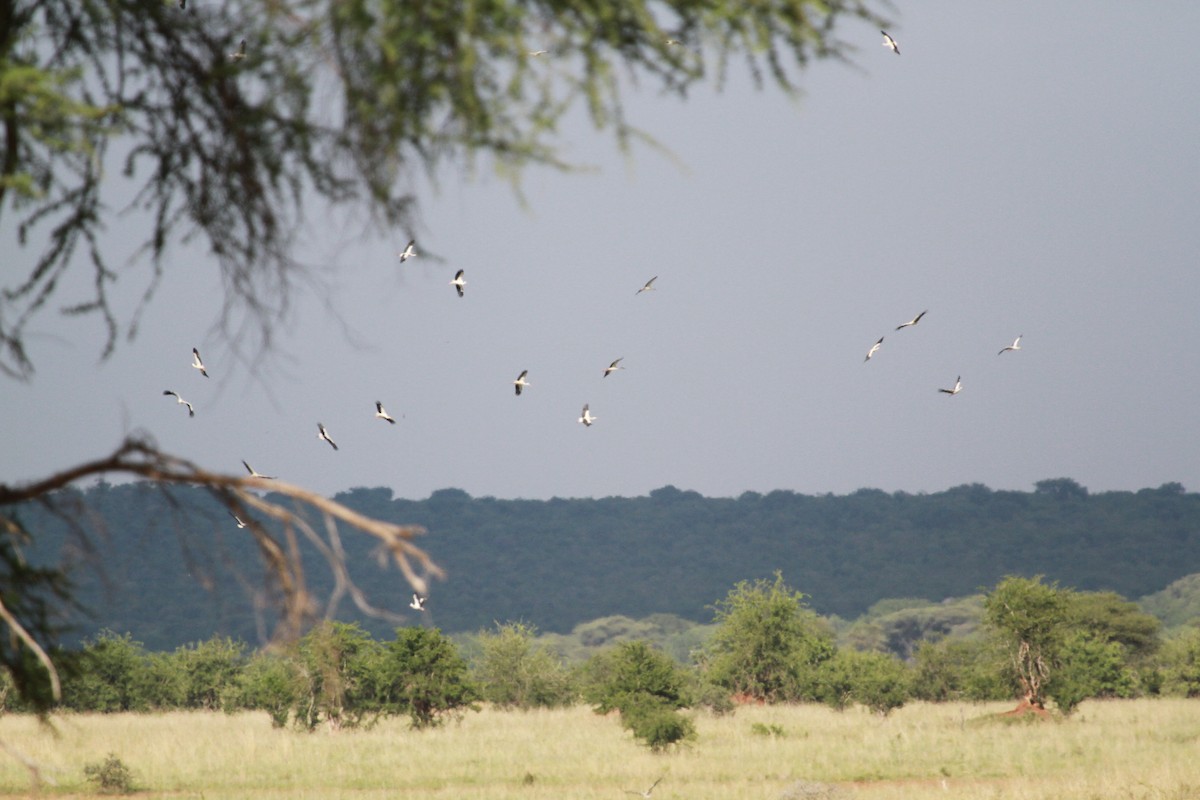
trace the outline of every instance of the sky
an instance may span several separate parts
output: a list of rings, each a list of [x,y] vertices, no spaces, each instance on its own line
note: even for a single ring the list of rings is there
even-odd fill
[[[778,490],[843,494],[862,488],[931,493],[967,483],[1026,491],[1045,478],[1071,477],[1095,492],[1181,484],[1200,490],[1200,372],[1192,345],[1200,336],[1200,108],[1199,4],[897,2],[892,16],[901,56],[887,51],[873,26],[847,21],[839,34],[857,45],[853,65],[819,62],[804,72],[796,100],[733,73],[723,90],[700,86],[685,101],[637,88],[625,97],[628,118],[671,150],[669,157],[642,145],[623,155],[610,136],[573,117],[561,132],[566,157],[595,169],[568,174],[533,167],[522,179],[523,204],[508,184],[484,171],[444,170],[436,187],[422,183],[416,259],[398,263],[409,231],[366,236],[352,214],[312,214],[304,253],[324,268],[297,300],[271,354],[248,363],[216,329],[223,298],[214,260],[200,246],[175,244],[163,284],[141,319],[137,336],[100,361],[104,330],[95,322],[41,316],[29,343],[38,371],[28,384],[1,377],[0,482],[21,483],[108,453],[133,431],[207,468],[241,474],[241,463],[324,493],[381,485],[414,500],[449,487],[498,498],[638,496],[668,484],[714,497]],[[114,289],[121,308],[133,308],[145,286],[144,273],[129,264]],[[106,243],[117,253],[145,227],[134,215],[112,219]],[[191,347],[200,347],[212,379],[191,369]],[[193,419],[162,390],[176,390],[197,407]],[[468,283],[461,300],[448,282],[461,267]],[[517,398],[511,382],[526,368],[531,386]],[[373,417],[377,399],[398,421],[393,427]],[[340,446],[336,453],[316,436],[320,421]],[[590,428],[577,423],[584,402],[598,419]],[[604,378],[603,368],[620,356],[624,369]],[[1021,334],[1021,350],[996,355]],[[894,328],[927,309],[918,326]],[[656,290],[634,294],[653,275]],[[12,252],[12,224],[0,236]]]

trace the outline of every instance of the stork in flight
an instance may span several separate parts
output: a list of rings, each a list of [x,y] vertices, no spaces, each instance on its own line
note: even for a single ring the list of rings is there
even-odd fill
[[[653,783],[646,791],[630,790],[624,790],[628,794],[632,794],[640,796],[646,800],[650,800],[652,793],[655,788],[661,781],[664,777],[661,777]]]
[[[171,390],[164,390],[162,395],[174,396],[179,404],[185,405],[188,409],[189,413],[189,417],[194,417],[194,409],[191,403],[182,398],[179,394]]]
[[[277,476],[269,476],[258,473],[244,460],[242,460],[243,465],[251,477],[256,478],[273,480]]]
[[[532,385],[525,380],[529,370],[523,370],[519,375],[517,379],[513,381],[516,396],[520,396],[523,389]]]
[[[913,326],[920,322],[920,321],[927,312],[927,310],[921,312],[917,315],[911,320],[900,325],[896,329],[897,331],[907,327]]]
[[[873,345],[869,350],[865,357],[864,362],[869,361],[873,356],[880,348],[885,337],[881,336]]]
[[[323,424],[318,422],[319,433],[317,439],[326,441],[336,452],[338,450],[338,446],[329,436]]]
[[[199,371],[205,378],[209,377],[197,348],[192,348],[193,358],[193,362],[191,366]]]
[[[604,370],[603,377],[607,377],[609,374],[618,370],[624,369],[625,368],[619,365],[623,358],[622,357],[615,360]]]
[[[246,56],[246,40],[242,39],[237,50],[229,54],[230,61],[237,62],[243,60]]]
[[[577,420],[588,428],[598,419],[590,414],[589,405],[585,404],[583,407],[581,417]]]
[[[417,256],[417,254],[414,249],[415,240],[410,239],[405,249],[398,254],[400,262],[403,263],[410,258]]]
[[[450,284],[454,286],[460,298],[464,296],[464,288],[466,284],[464,277],[464,269],[459,269]]]
[[[394,425],[396,422],[394,418],[389,415],[383,407],[380,401],[376,401],[376,412],[374,416]]]
[[[415,610],[420,611],[424,611],[427,598],[416,593],[413,593],[411,603],[408,605]]]
[[[653,285],[656,280],[658,276],[654,276],[645,283],[640,289],[635,292],[635,296],[643,292],[654,290],[654,286]]]
[[[1011,345],[1005,347],[997,353],[1000,355],[1008,351],[1019,351],[1021,348],[1019,344],[1022,336],[1018,335]]]
[[[937,391],[943,393],[953,396],[960,392],[962,388],[961,380],[961,376],[956,377],[956,383],[952,389],[939,388]]]
[[[894,38],[885,31],[880,31],[884,38],[882,44],[882,46],[889,48],[893,52],[898,55],[900,54],[898,44]]]

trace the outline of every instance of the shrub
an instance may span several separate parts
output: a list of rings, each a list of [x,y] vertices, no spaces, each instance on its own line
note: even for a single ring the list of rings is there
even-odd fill
[[[584,698],[594,705],[597,713],[606,713],[615,709],[620,711],[622,724],[655,752],[660,752],[672,745],[695,738],[694,722],[676,711],[688,704],[686,689],[687,678],[682,669],[668,656],[651,648],[645,641],[623,643],[590,659],[584,669]]]
[[[96,784],[99,792],[103,794],[130,794],[135,791],[131,771],[116,755],[110,753],[104,761],[98,764],[89,764],[84,766],[84,773],[88,781]]]
[[[293,660],[270,653],[260,653],[253,656],[239,674],[235,683],[226,689],[222,697],[222,707],[229,712],[242,709],[267,711],[274,727],[281,728],[287,724],[292,708],[297,706],[307,684]]]
[[[661,752],[673,745],[693,740],[696,736],[695,726],[691,719],[681,714],[669,705],[648,695],[643,694],[629,700],[621,710],[621,723],[654,752]]]
[[[437,629],[417,628],[401,628],[396,630],[396,639],[385,646],[376,659],[372,671],[372,680],[376,687],[382,712],[388,714],[408,714],[414,728],[419,729],[438,726],[448,716],[457,717],[469,710],[478,710],[476,703],[480,696],[476,686],[469,679],[467,664],[451,641]]]
[[[501,707],[526,709],[542,707],[550,708],[571,705],[576,697],[569,673],[555,654],[547,647],[534,645],[535,629],[522,623],[499,624],[495,633],[481,633],[478,640],[482,651],[475,676],[480,686],[483,698]]]
[[[768,737],[784,738],[786,734],[782,726],[775,724],[766,725],[762,723],[756,722],[751,725],[751,733],[754,735]]]
[[[818,616],[805,606],[803,594],[792,590],[785,584],[780,573],[776,573],[774,581],[740,582],[716,605],[714,622],[718,625],[708,644],[707,668],[711,680],[732,692],[771,702],[781,702],[811,699],[817,694],[814,682],[816,668],[834,654],[833,634]]]

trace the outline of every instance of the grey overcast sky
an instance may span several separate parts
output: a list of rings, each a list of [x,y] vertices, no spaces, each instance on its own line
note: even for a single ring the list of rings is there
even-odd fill
[[[562,131],[568,157],[599,169],[574,175],[535,169],[524,175],[524,209],[506,183],[486,173],[445,172],[436,191],[423,188],[417,259],[397,263],[408,232],[364,238],[352,212],[328,218],[314,208],[304,249],[330,291],[306,290],[267,359],[247,364],[214,330],[223,297],[213,262],[201,249],[177,246],[167,275],[133,339],[99,364],[102,331],[96,323],[43,315],[30,342],[38,371],[28,385],[3,378],[0,481],[19,483],[107,453],[129,432],[148,431],[161,447],[211,468],[238,473],[244,458],[260,471],[329,493],[360,486],[385,486],[410,499],[447,487],[504,498],[633,496],[670,484],[713,497],[784,490],[847,493],[861,487],[929,493],[970,482],[1026,491],[1039,479],[1070,476],[1094,491],[1151,487],[1174,481],[1200,489],[1200,377],[1194,345],[1200,337],[1200,50],[1200,3],[897,1],[892,29],[903,54],[891,54],[870,25],[846,23],[839,34],[859,45],[853,68],[830,61],[808,69],[799,101],[733,74],[723,92],[703,86],[685,101],[636,90],[626,97],[628,116],[672,151],[672,158],[640,146],[627,158],[580,117]],[[110,225],[112,255],[124,253],[141,223],[128,215]],[[134,307],[145,275],[130,268],[117,289],[123,308]],[[197,407],[194,419],[161,392],[174,388]],[[198,345],[213,377],[207,381],[189,366]],[[372,417],[377,399],[399,420],[394,427]],[[461,300],[448,282],[460,267],[469,283]],[[511,383],[524,368],[532,386],[518,399]],[[588,429],[576,422],[585,401],[599,420]],[[318,421],[341,446],[337,453],[316,438]],[[620,356],[626,369],[602,379],[603,368]],[[896,326],[928,308],[919,325],[896,332]],[[863,357],[881,334],[885,342],[869,363]],[[996,355],[1021,334],[1021,351]],[[962,375],[961,394],[940,394]],[[656,274],[655,292],[634,293]],[[11,223],[0,241],[13,251]]]

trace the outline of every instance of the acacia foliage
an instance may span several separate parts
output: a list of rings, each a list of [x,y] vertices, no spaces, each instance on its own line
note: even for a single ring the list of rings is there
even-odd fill
[[[805,604],[805,595],[788,587],[778,571],[773,580],[741,581],[714,608],[716,629],[707,646],[706,669],[709,680],[735,694],[769,702],[817,699],[819,693],[814,681],[815,669],[835,654],[833,631]]]
[[[93,296],[68,311],[101,316],[107,328],[106,354],[125,323],[108,294],[117,277],[98,235],[112,213],[106,191],[116,173],[129,181],[148,224],[142,248],[150,263],[148,296],[168,268],[171,243],[194,238],[207,248],[225,286],[227,306],[249,311],[264,340],[283,311],[302,266],[292,253],[299,222],[311,207],[348,204],[383,229],[412,226],[418,177],[483,158],[511,176],[530,163],[562,166],[555,131],[565,114],[582,107],[597,128],[612,130],[622,146],[639,133],[625,117],[621,98],[626,79],[679,95],[715,74],[721,81],[730,58],[744,59],[756,80],[793,90],[800,70],[813,58],[842,56],[847,48],[833,30],[843,18],[880,22],[864,0],[787,0],[751,5],[737,1],[613,0],[601,3],[536,0],[409,2],[405,0],[236,0],[179,4],[172,0],[5,0],[0,3],[0,221],[7,222],[4,251],[29,246],[33,268],[5,275],[0,290],[0,371],[25,378],[35,369],[24,342],[24,328],[54,296],[65,275],[90,264]],[[106,163],[110,144],[123,144],[118,170]]]
[[[524,709],[560,707],[572,704],[576,697],[570,673],[558,655],[548,647],[535,641],[536,629],[532,626],[517,622],[497,624],[495,631],[480,633],[478,643],[481,651],[474,672],[475,680],[481,688],[483,699],[499,707]]]
[[[1138,610],[1135,605],[1113,594],[1079,592],[1043,582],[1041,576],[1026,578],[1011,576],[1001,581],[985,599],[985,624],[1009,661],[1011,674],[1020,688],[1020,695],[1027,704],[1042,708],[1049,697],[1063,713],[1071,713],[1083,699],[1091,697],[1126,697],[1137,692],[1137,669],[1158,647],[1159,621]]]

